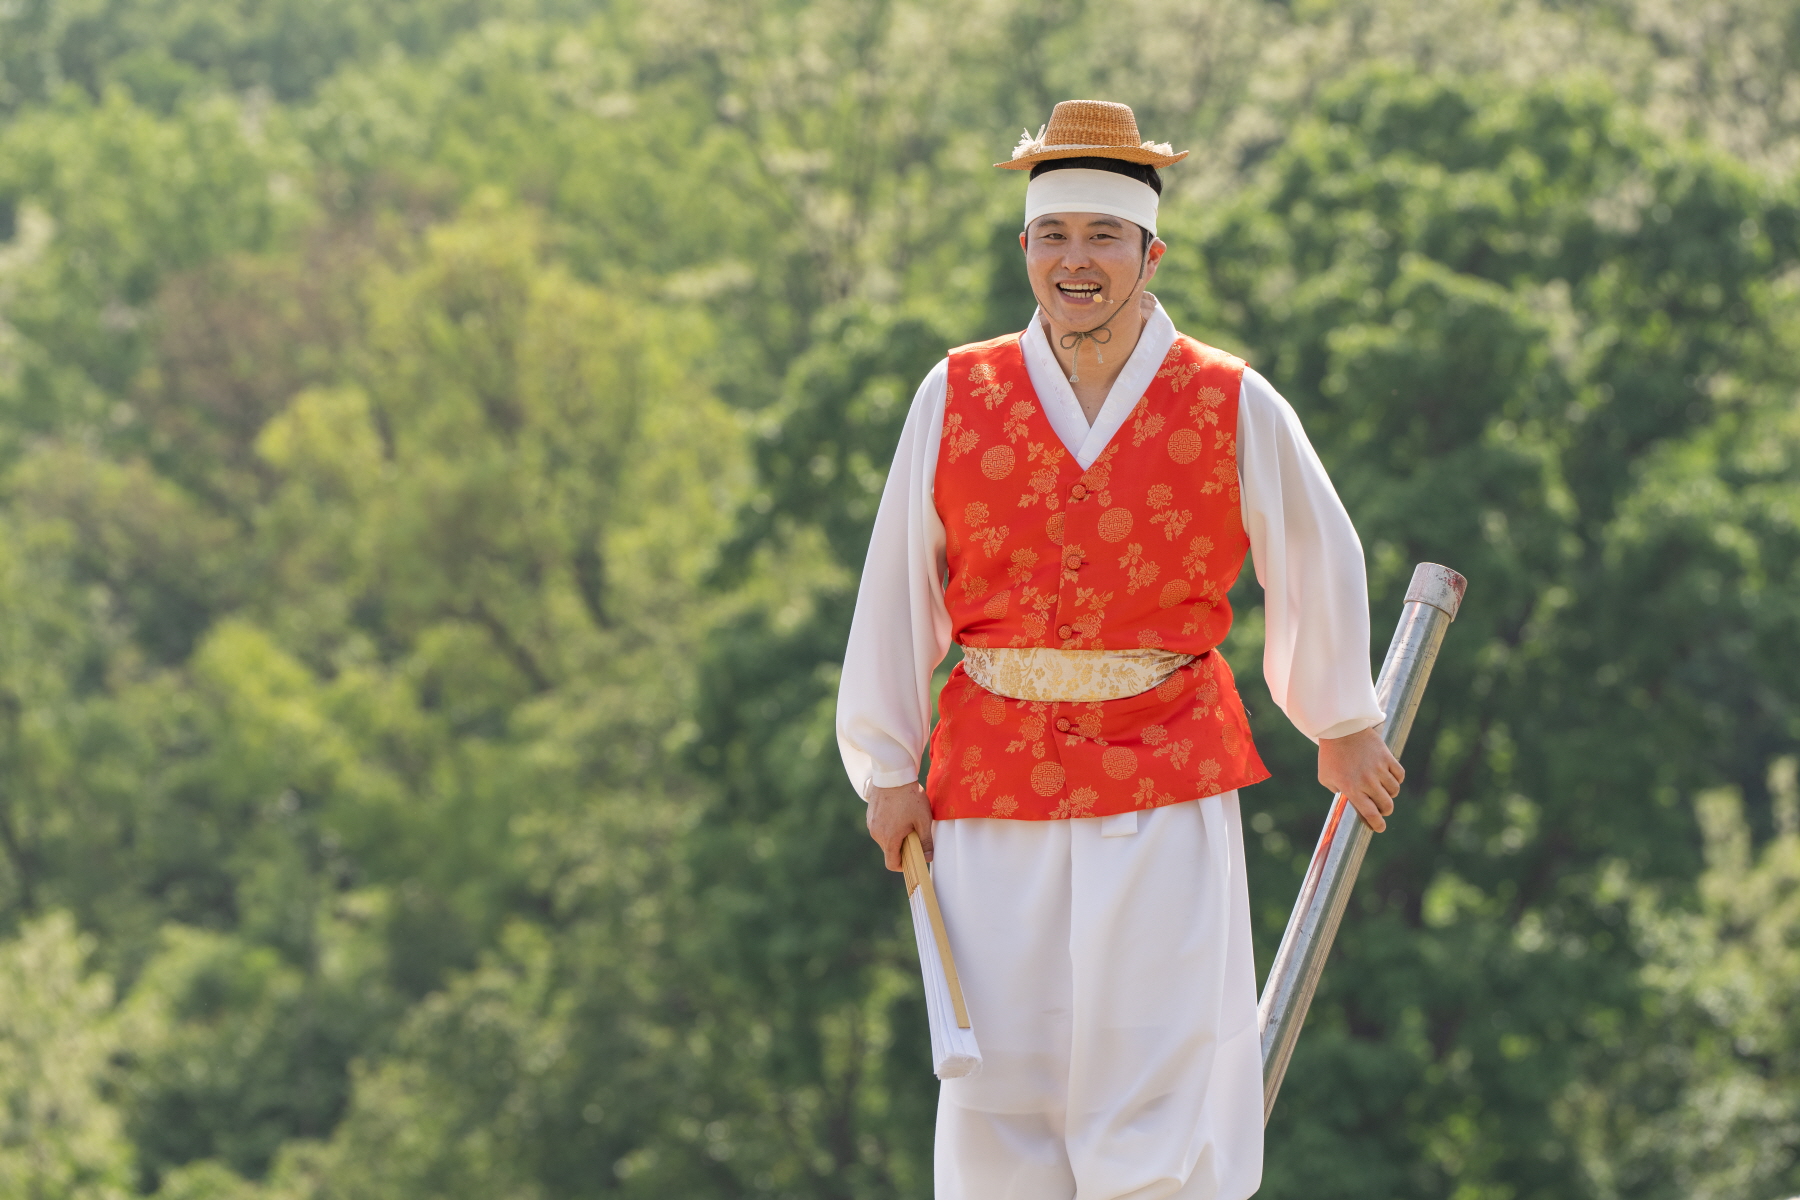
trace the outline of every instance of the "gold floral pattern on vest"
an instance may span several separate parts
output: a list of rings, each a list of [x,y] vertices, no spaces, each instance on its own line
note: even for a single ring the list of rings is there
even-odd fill
[[[955,638],[966,653],[941,694],[928,789],[937,818],[1067,819],[1172,804],[1266,779],[1229,669],[1216,650],[1232,622],[1226,594],[1249,548],[1241,520],[1236,465],[1236,420],[1242,361],[1179,335],[1155,377],[1109,445],[1084,471],[1057,439],[1032,388],[1017,334],[953,351],[933,500],[946,529],[949,607]]]

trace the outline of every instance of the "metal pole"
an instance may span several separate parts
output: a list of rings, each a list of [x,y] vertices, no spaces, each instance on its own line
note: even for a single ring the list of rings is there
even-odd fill
[[[1335,796],[1260,1000],[1258,1013],[1264,1077],[1264,1115],[1267,1122],[1372,834],[1341,793]],[[1378,699],[1387,717],[1383,727],[1384,741],[1396,758],[1401,754],[1448,625],[1456,615],[1467,583],[1461,575],[1438,564],[1422,563],[1415,568],[1402,613],[1377,682]]]

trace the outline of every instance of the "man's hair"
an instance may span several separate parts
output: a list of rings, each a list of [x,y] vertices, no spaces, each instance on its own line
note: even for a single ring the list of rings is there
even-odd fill
[[[1160,196],[1162,192],[1162,183],[1159,172],[1153,165],[1133,163],[1105,157],[1075,157],[1041,162],[1032,167],[1029,178],[1034,179],[1048,172],[1060,169],[1088,169],[1108,171],[1137,180],[1148,185]]]
[[[1039,162],[1031,170],[1029,178],[1034,180],[1041,175],[1055,170],[1075,168],[1101,170],[1122,175],[1146,184],[1160,196],[1162,192],[1162,182],[1159,171],[1152,165],[1133,163],[1107,157],[1075,157]],[[1147,229],[1140,226],[1142,237],[1142,250],[1146,254],[1154,235]]]

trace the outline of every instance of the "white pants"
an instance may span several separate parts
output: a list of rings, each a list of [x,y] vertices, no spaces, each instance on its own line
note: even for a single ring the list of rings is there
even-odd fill
[[[1260,1185],[1263,1127],[1253,959],[1238,799],[1235,793],[1118,817],[1045,822],[967,819],[937,823],[933,874],[983,1061],[979,1074],[942,1083],[936,1130],[936,1200],[1244,1200]]]

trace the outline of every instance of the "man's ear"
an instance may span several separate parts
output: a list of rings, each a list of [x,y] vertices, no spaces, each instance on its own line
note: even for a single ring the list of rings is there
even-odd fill
[[[1019,243],[1022,250],[1027,249],[1027,234],[1025,231],[1021,231],[1019,238]]]
[[[1169,248],[1158,236],[1153,238],[1147,254],[1147,263],[1145,276],[1146,280],[1154,275],[1160,260]]]

